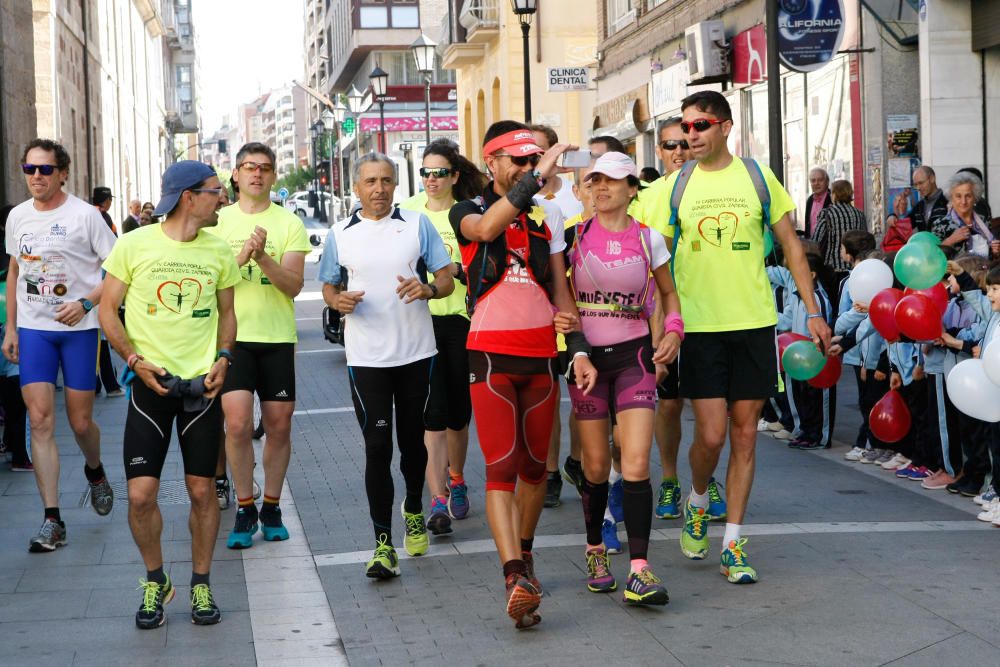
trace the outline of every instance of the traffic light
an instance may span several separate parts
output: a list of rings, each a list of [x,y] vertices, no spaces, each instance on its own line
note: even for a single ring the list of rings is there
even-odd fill
[[[223,154],[227,153],[227,140],[221,138],[218,142],[218,153]]]
[[[321,186],[325,186],[328,184],[328,180],[326,175],[324,173],[322,176],[321,174],[319,181]]]

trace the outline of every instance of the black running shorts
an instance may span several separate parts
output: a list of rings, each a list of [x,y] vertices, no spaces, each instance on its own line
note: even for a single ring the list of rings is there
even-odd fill
[[[679,387],[679,363],[677,358],[667,366],[668,374],[661,383],[657,385],[657,395],[659,400],[672,400],[680,398]]]
[[[271,343],[237,342],[232,350],[233,362],[227,373],[222,393],[241,390],[257,393],[261,401],[273,401],[286,402],[295,400],[295,355],[293,343]]]
[[[686,332],[679,357],[680,395],[690,399],[724,398],[729,401],[744,400],[762,400],[778,395],[778,378],[777,349],[774,326],[756,329],[721,332]]]
[[[185,412],[181,398],[159,396],[137,379],[132,384],[124,434],[123,455],[126,479],[147,476],[159,479],[169,447],[173,422],[177,422],[178,438],[182,455],[185,474],[200,477],[214,477],[223,430],[223,414],[218,396],[201,412]]]

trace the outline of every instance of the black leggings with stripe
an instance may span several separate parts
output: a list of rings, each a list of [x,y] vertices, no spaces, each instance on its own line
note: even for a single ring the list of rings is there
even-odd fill
[[[404,365],[392,367],[374,367],[352,366],[348,369],[356,415],[364,437],[366,458],[365,485],[376,536],[383,534],[391,537],[392,514],[394,509],[394,486],[391,471],[393,448],[393,421],[395,416],[396,441],[400,454],[400,468],[406,487],[405,505],[408,512],[419,512],[425,477],[427,454],[424,442],[424,412],[428,397],[432,360],[428,358]]]

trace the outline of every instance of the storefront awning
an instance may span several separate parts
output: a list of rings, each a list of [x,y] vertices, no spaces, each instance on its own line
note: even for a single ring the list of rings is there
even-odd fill
[[[426,126],[426,119],[424,115],[417,116],[386,116],[385,121],[385,132],[425,131]],[[437,116],[431,115],[431,129],[437,131],[458,131],[458,115]],[[371,117],[364,116],[360,120],[360,128],[362,132],[379,132],[381,128],[381,122],[379,116]]]

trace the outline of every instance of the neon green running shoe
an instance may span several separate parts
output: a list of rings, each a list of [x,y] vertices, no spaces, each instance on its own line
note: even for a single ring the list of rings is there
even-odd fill
[[[398,577],[400,573],[396,552],[393,546],[389,544],[387,536],[383,534],[379,539],[372,559],[368,561],[366,568],[366,577],[384,580],[394,577]]]
[[[681,500],[681,487],[676,479],[662,481],[659,490],[658,498],[654,513],[657,519],[675,519],[681,516],[680,504]]]
[[[401,507],[401,511],[405,526],[404,547],[407,553],[412,557],[420,556],[427,552],[429,548],[429,539],[425,520],[423,512],[417,513],[408,513],[405,509],[405,501]]]
[[[744,547],[747,541],[745,537],[730,542],[721,553],[720,571],[731,583],[740,584],[746,584],[755,583],[758,579],[757,571],[747,563]]]
[[[727,514],[727,504],[719,490],[721,485],[713,478],[710,479],[707,489],[707,494],[709,497],[709,502],[708,513],[711,521],[718,521],[726,518]]]
[[[707,555],[709,546],[708,531],[708,522],[710,518],[705,508],[695,507],[691,503],[689,498],[684,504],[684,512],[685,524],[680,537],[681,552],[689,559],[698,560],[704,559]]]

